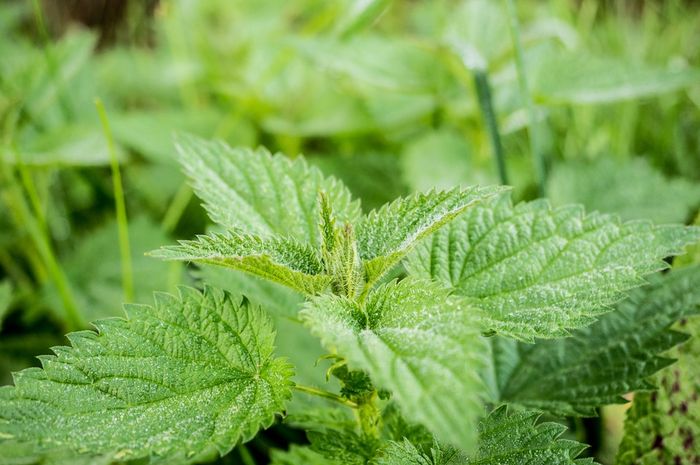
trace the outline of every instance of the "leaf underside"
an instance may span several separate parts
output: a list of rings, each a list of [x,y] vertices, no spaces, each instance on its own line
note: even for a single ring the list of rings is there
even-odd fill
[[[351,365],[367,371],[376,385],[389,390],[407,417],[426,426],[442,440],[459,445],[468,450],[475,445],[476,422],[481,410],[480,394],[484,389],[477,372],[486,362],[483,358],[486,348],[469,316],[469,310],[448,297],[446,292],[431,283],[409,279],[384,285],[371,292],[363,305],[342,297],[325,295],[312,299],[301,312],[302,319],[320,339],[327,350],[334,351],[347,359]]]
[[[283,360],[273,358],[274,333],[271,322],[260,309],[240,303],[222,291],[208,288],[202,293],[190,288],[181,288],[180,297],[157,293],[155,306],[131,305],[126,307],[128,318],[102,320],[95,324],[99,332],[85,331],[68,334],[73,347],[55,347],[55,356],[40,356],[43,368],[30,368],[15,374],[15,385],[0,388],[0,458],[53,454],[77,454],[104,455],[116,461],[145,457],[164,462],[191,462],[216,452],[224,454],[272,422],[275,414],[281,412],[290,394],[291,367]]]
[[[456,294],[470,298],[472,305],[480,309],[484,328],[519,340],[532,341],[536,338],[553,338],[567,336],[570,330],[591,324],[597,317],[611,310],[611,305],[623,298],[625,292],[642,284],[644,276],[668,266],[661,259],[683,252],[683,247],[700,239],[700,228],[677,226],[657,226],[641,221],[622,223],[615,217],[596,213],[586,215],[577,205],[553,209],[544,201],[522,203],[514,207],[506,197],[494,202],[475,206],[421,244],[406,264],[409,274],[438,281]]]

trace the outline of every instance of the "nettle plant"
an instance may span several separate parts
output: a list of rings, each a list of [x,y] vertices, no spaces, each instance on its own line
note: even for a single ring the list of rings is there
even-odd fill
[[[700,238],[700,229],[678,225],[656,226],[646,222],[622,222],[612,215],[586,214],[577,205],[554,209],[543,200],[513,205],[503,187],[473,187],[423,193],[400,199],[364,216],[344,185],[297,159],[181,136],[176,143],[183,167],[219,231],[154,252],[158,257],[232,268],[287,287],[305,296],[296,318],[320,340],[332,362],[327,374],[336,379],[339,392],[293,382],[295,369],[275,347],[275,327],[265,309],[240,296],[204,284],[202,291],[183,286],[178,295],[156,294],[154,305],[126,305],[126,318],[96,321],[97,330],[68,334],[72,347],[54,347],[55,355],[40,357],[43,368],[30,368],[15,374],[15,385],[0,388],[0,463],[70,462],[78,455],[112,461],[191,463],[223,455],[270,425],[301,397],[317,394],[322,405],[296,417],[294,424],[307,429],[309,444],[271,453],[275,464],[586,464],[594,459],[578,457],[586,446],[561,437],[565,427],[538,417],[593,416],[599,406],[619,402],[623,393],[651,388],[648,377],[671,362],[660,355],[686,338],[669,328],[675,321],[697,311],[700,303],[700,269],[689,267],[660,274],[668,258]]]

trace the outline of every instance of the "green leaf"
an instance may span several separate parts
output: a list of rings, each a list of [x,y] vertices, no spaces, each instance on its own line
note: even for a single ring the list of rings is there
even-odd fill
[[[549,54],[535,71],[533,78],[536,98],[545,103],[572,104],[588,104],[616,102],[654,96],[683,89],[697,84],[700,80],[700,70],[691,68],[669,69],[622,61],[618,58],[606,58],[594,57],[579,53],[560,54]]]
[[[371,463],[374,465],[460,465],[468,463],[467,459],[463,454],[453,447],[441,447],[437,444],[427,452],[423,452],[409,441],[405,439],[401,442],[390,442],[384,449],[379,452],[378,457]]]
[[[479,432],[480,442],[478,452],[470,458],[455,448],[436,443],[429,451],[421,450],[407,441],[391,443],[374,463],[381,465],[495,465],[527,463],[529,465],[577,465],[594,464],[593,459],[589,458],[576,459],[587,446],[576,442],[559,438],[567,428],[557,423],[536,423],[539,413],[526,411],[508,413],[505,405],[495,410],[479,423]]]
[[[553,172],[549,180],[548,192],[553,202],[559,205],[575,202],[581,202],[590,210],[619,214],[624,219],[648,219],[658,223],[686,222],[693,211],[700,203],[700,186],[680,178],[669,179],[650,165],[646,159],[638,158],[627,160],[623,162],[609,158],[602,158],[589,164],[571,162],[559,164]]]
[[[61,257],[61,262],[67,274],[79,308],[85,321],[92,321],[102,318],[122,315],[122,305],[123,295],[121,268],[121,258],[119,248],[115,246],[118,240],[117,221],[111,219],[77,238],[69,253]],[[129,225],[129,232],[134,283],[134,302],[143,303],[151,301],[154,288],[173,291],[183,276],[182,267],[177,264],[168,264],[143,255],[170,240],[160,227],[146,216],[130,218]],[[53,286],[46,286],[44,290],[48,305],[55,309],[61,309],[60,297]]]
[[[432,191],[402,198],[371,212],[359,221],[356,234],[361,257],[366,260],[365,269],[368,283],[373,283],[404,257],[418,241],[447,223],[476,203],[502,192],[504,188],[496,186],[485,187],[457,188],[447,191]]]
[[[347,465],[364,465],[373,457],[378,445],[378,440],[369,436],[359,435],[351,430],[344,430],[329,429],[322,431],[311,431],[307,432],[307,436],[311,444],[311,449],[317,452],[329,461],[341,463]]]
[[[517,403],[559,415],[575,415],[594,416],[598,407],[608,404],[624,402],[621,396],[629,392],[652,388],[646,379],[673,361],[661,355],[686,339],[686,335],[669,329],[674,322],[700,311],[700,266],[669,272],[663,278],[655,277],[652,285],[639,289],[619,305],[615,311],[604,316],[591,326],[573,332],[572,337],[558,340],[540,341],[533,345],[502,339],[493,340],[495,382],[499,391],[498,400]]]
[[[700,436],[700,401],[697,396],[700,391],[700,316],[683,319],[679,327],[692,335],[692,339],[667,354],[677,359],[677,363],[663,370],[654,378],[654,382],[660,386],[657,392],[635,394],[632,406],[627,412],[623,436],[616,463],[620,465],[674,465],[678,463],[691,464],[700,462],[700,449],[698,443]],[[698,273],[697,265],[694,273]]]
[[[140,110],[130,109],[127,113],[110,115],[110,121],[115,138],[120,144],[133,150],[141,155],[154,164],[178,165],[172,149],[173,144],[172,135],[174,131],[191,133],[204,137],[213,137],[225,115],[215,110],[202,108],[195,112],[184,110]],[[252,127],[247,121],[239,118],[231,131],[227,131],[227,139],[234,140],[239,144],[246,145],[253,144],[255,139]]]
[[[456,130],[443,129],[425,134],[418,137],[406,144],[401,159],[401,168],[407,184],[415,191],[425,191],[433,188],[442,189],[448,189],[457,186],[466,186],[476,184],[493,184],[497,182],[497,177],[492,166],[492,160],[488,159],[486,165],[475,156],[475,151],[463,135]]]
[[[290,394],[291,367],[281,359],[272,358],[274,335],[271,323],[260,309],[239,303],[222,291],[208,288],[202,293],[190,288],[181,288],[180,297],[157,293],[155,306],[127,305],[127,319],[107,319],[96,323],[99,333],[85,331],[68,334],[72,347],[54,347],[55,356],[41,356],[43,369],[31,368],[15,374],[15,385],[0,388],[0,449],[5,453],[27,446],[38,453],[67,452],[109,455],[114,461],[150,457],[168,463],[179,460],[194,461],[215,452],[225,454],[240,441],[247,441],[262,427],[268,426],[276,414],[282,411]]]
[[[351,367],[366,370],[376,386],[392,391],[393,397],[409,419],[422,423],[443,440],[459,445],[468,450],[475,445],[476,421],[481,410],[480,395],[484,388],[477,373],[483,365],[484,345],[469,317],[469,311],[432,283],[408,279],[397,283],[393,282],[382,286],[371,292],[362,304],[340,296],[326,295],[313,298],[300,313],[302,319],[321,340],[324,347],[339,354],[347,359]]]
[[[352,36],[369,26],[380,18],[389,8],[392,2],[391,0],[369,0],[361,2],[351,1],[340,2],[341,10],[338,14],[339,20],[335,28],[336,32],[342,37],[347,38]]]
[[[331,278],[323,273],[323,266],[316,252],[307,245],[299,243],[291,239],[276,238],[262,238],[252,235],[230,232],[224,234],[199,235],[195,241],[180,241],[180,245],[164,247],[151,253],[156,257],[169,260],[183,260],[223,266],[243,271],[268,280],[279,283],[304,294],[313,295],[322,291],[330,284]]]
[[[21,159],[24,164],[34,167],[51,167],[55,166],[74,167],[82,167],[105,166],[109,164],[110,158],[106,141],[104,135],[99,127],[77,124],[60,126],[56,129],[46,131],[38,135],[34,134],[20,148]],[[122,162],[126,161],[126,156],[120,146],[115,147],[118,158]],[[3,160],[11,164],[15,162],[14,157],[10,156],[12,152],[8,150]]]
[[[520,463],[526,456],[528,465],[573,465],[594,464],[593,459],[589,458],[576,459],[587,446],[574,441],[559,438],[566,429],[562,424],[548,422],[536,424],[539,413],[526,411],[508,413],[507,408],[503,406],[493,411],[488,417],[481,421],[479,427],[480,445],[478,454],[472,459],[468,460],[466,464],[497,465],[508,463]]]
[[[253,150],[232,148],[222,142],[212,142],[189,136],[181,136],[176,139],[181,162],[198,196],[204,201],[204,205],[213,220],[227,228],[240,230],[244,233],[262,236],[279,235],[318,247],[320,243],[318,224],[319,213],[318,196],[320,191],[326,194],[340,223],[353,222],[359,217],[360,211],[359,203],[352,201],[349,191],[338,181],[333,178],[324,178],[320,170],[309,166],[303,158],[291,160],[281,155],[271,155],[264,149]]]
[[[667,267],[664,257],[681,253],[684,246],[700,239],[700,229],[677,225],[657,226],[641,221],[622,223],[615,217],[596,213],[586,215],[579,206],[552,208],[544,201],[522,203],[514,207],[506,197],[495,202],[479,205],[471,209],[423,243],[409,260],[407,268],[412,275],[438,281],[456,294],[470,298],[472,305],[478,308],[485,329],[530,342],[536,338],[550,338],[567,336],[570,329],[583,327],[592,323],[596,317],[609,311],[612,304],[624,297],[624,292],[642,284],[645,275]]]

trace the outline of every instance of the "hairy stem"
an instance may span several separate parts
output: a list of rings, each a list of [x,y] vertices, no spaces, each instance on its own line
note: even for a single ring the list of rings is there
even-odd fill
[[[323,390],[308,386],[296,384],[292,387],[301,392],[327,399],[340,403],[351,408],[358,408],[358,404],[348,399],[342,397],[338,395]]]
[[[103,129],[108,148],[112,173],[116,213],[118,228],[119,244],[121,259],[122,283],[124,295],[126,301],[132,301],[134,293],[133,288],[133,276],[127,217],[125,205],[125,201],[120,169],[108,118],[102,101],[96,97],[95,103]]]

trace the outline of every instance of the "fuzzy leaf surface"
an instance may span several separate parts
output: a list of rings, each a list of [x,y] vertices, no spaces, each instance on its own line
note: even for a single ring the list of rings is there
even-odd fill
[[[99,332],[85,331],[68,334],[73,347],[54,347],[56,355],[40,357],[44,369],[30,368],[15,374],[15,385],[0,388],[0,458],[22,448],[38,453],[84,453],[110,456],[114,461],[148,457],[168,463],[198,460],[215,452],[226,453],[238,442],[248,440],[262,427],[268,426],[290,396],[290,365],[273,357],[274,334],[271,323],[261,309],[241,304],[222,291],[208,288],[202,293],[190,288],[181,288],[180,297],[157,293],[155,306],[131,305],[126,307],[128,319],[104,319],[96,324]]]
[[[503,191],[503,186],[459,188],[446,191],[432,191],[402,198],[371,212],[360,220],[357,226],[357,239],[361,258],[366,261],[365,266],[368,282],[373,282],[401,260],[419,240],[446,224],[475,203],[494,196]]]
[[[622,402],[622,394],[651,388],[648,378],[673,360],[660,355],[687,339],[687,335],[670,329],[671,325],[680,319],[700,312],[700,265],[690,268],[673,271],[662,278],[655,277],[651,285],[637,290],[613,312],[604,316],[591,326],[574,331],[571,337],[558,340],[539,341],[534,345],[496,338],[491,345],[494,351],[495,372],[501,401],[514,402],[560,415],[575,415],[594,416],[596,408],[603,405]]]
[[[196,240],[180,241],[179,245],[164,247],[152,254],[158,257],[170,260],[184,260],[222,266],[243,271],[286,286],[301,293],[312,295],[321,292],[329,285],[331,278],[323,273],[323,266],[316,252],[309,246],[290,239],[276,238],[262,238],[251,235],[230,232],[198,236]]]
[[[407,441],[391,443],[374,463],[381,465],[501,465],[509,464],[550,465],[582,465],[595,463],[590,458],[576,459],[587,446],[577,442],[559,438],[567,428],[557,423],[537,423],[538,413],[527,411],[509,413],[504,406],[495,410],[478,424],[480,443],[477,453],[470,457],[451,447],[436,443],[429,451],[421,450]]]
[[[350,193],[341,182],[333,178],[325,178],[318,168],[309,166],[303,158],[292,160],[280,154],[272,155],[262,148],[256,150],[233,148],[220,141],[208,141],[190,136],[179,136],[176,142],[181,163],[198,197],[204,201],[204,205],[212,220],[230,229],[238,229],[245,233],[262,236],[281,235],[317,247],[320,243],[318,227],[318,196],[321,191],[325,193],[339,222],[352,222],[359,218],[360,212],[359,202],[352,201]]]
[[[456,294],[470,298],[473,306],[479,308],[484,328],[519,340],[532,341],[536,338],[554,338],[568,335],[570,329],[588,326],[599,316],[611,310],[611,305],[624,297],[625,292],[642,284],[644,276],[667,267],[663,257],[682,253],[684,246],[700,239],[700,228],[671,225],[657,226],[641,221],[622,223],[616,217],[595,213],[586,215],[579,206],[552,208],[544,201],[522,203],[514,207],[506,197],[494,202],[475,206],[419,246],[407,265],[410,275],[437,280]]]
[[[477,329],[469,317],[469,310],[448,296],[446,292],[433,283],[407,279],[381,286],[370,293],[363,304],[339,296],[325,295],[313,298],[300,313],[303,321],[321,340],[327,350],[336,352],[347,359],[351,367],[366,370],[376,386],[392,391],[395,400],[409,419],[424,424],[442,440],[470,449],[475,445],[476,422],[481,410],[480,395],[484,388],[477,371],[486,363],[483,357],[485,348]]]

